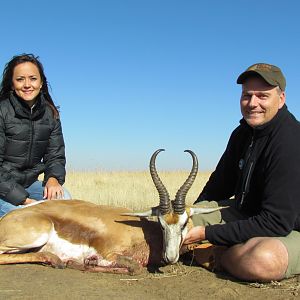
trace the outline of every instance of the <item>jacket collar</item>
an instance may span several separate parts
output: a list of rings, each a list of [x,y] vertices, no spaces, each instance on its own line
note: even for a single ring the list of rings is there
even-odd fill
[[[38,97],[36,102],[34,106],[31,108],[26,104],[26,102],[19,97],[13,92],[11,92],[10,97],[9,99],[14,109],[17,116],[24,118],[36,119],[45,113],[46,101],[44,97],[41,93],[36,97]]]
[[[246,130],[251,132],[254,136],[258,138],[267,135],[269,135],[271,131],[278,127],[289,114],[286,104],[282,107],[282,108],[278,110],[277,114],[268,122],[260,126],[253,128],[247,124],[247,122],[243,119],[240,120],[240,122],[241,126],[245,128]]]

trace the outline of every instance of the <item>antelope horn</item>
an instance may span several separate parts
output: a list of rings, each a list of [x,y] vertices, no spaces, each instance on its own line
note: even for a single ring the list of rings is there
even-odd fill
[[[178,214],[183,214],[185,210],[185,200],[187,193],[191,187],[197,175],[198,169],[198,160],[196,155],[193,151],[189,150],[185,150],[184,152],[189,152],[191,155],[193,159],[193,164],[192,169],[188,177],[184,183],[177,192],[175,198],[173,205],[174,209],[174,212]]]
[[[162,215],[164,215],[170,212],[171,210],[171,204],[169,194],[167,190],[160,179],[157,172],[155,165],[156,156],[157,156],[159,152],[164,151],[166,151],[163,149],[159,149],[155,151],[151,157],[150,162],[150,173],[155,186],[159,194],[159,198],[160,200],[159,205],[159,209]]]

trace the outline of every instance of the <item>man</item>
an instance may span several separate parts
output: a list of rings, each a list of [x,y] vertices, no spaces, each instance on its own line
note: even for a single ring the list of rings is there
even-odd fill
[[[240,105],[243,118],[237,128],[233,131],[225,151],[218,164],[196,202],[200,205],[207,205],[207,200],[211,205],[228,206],[219,212],[206,215],[193,216],[194,228],[189,231],[185,240],[185,244],[206,240],[215,245],[220,245],[228,247],[220,258],[221,267],[229,273],[242,280],[267,282],[274,280],[280,280],[300,273],[300,124],[288,110],[285,101],[285,90],[286,82],[284,76],[278,67],[260,62],[251,66],[237,78],[237,83],[242,85]]]

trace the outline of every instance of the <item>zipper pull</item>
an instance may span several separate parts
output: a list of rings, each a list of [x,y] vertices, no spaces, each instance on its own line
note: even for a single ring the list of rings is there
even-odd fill
[[[253,133],[251,140],[251,144],[250,142],[249,148],[252,148],[254,141],[254,135]]]
[[[239,203],[239,208],[241,208],[243,204],[245,195],[245,191],[243,191],[240,202]]]

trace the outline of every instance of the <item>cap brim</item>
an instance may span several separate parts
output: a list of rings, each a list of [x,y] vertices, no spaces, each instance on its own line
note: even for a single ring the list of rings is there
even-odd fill
[[[264,72],[259,71],[255,70],[250,70],[242,73],[237,79],[237,83],[239,84],[243,84],[245,80],[249,77],[253,76],[254,75],[258,75],[263,78],[266,82],[272,86],[278,86],[278,83],[273,80]]]

